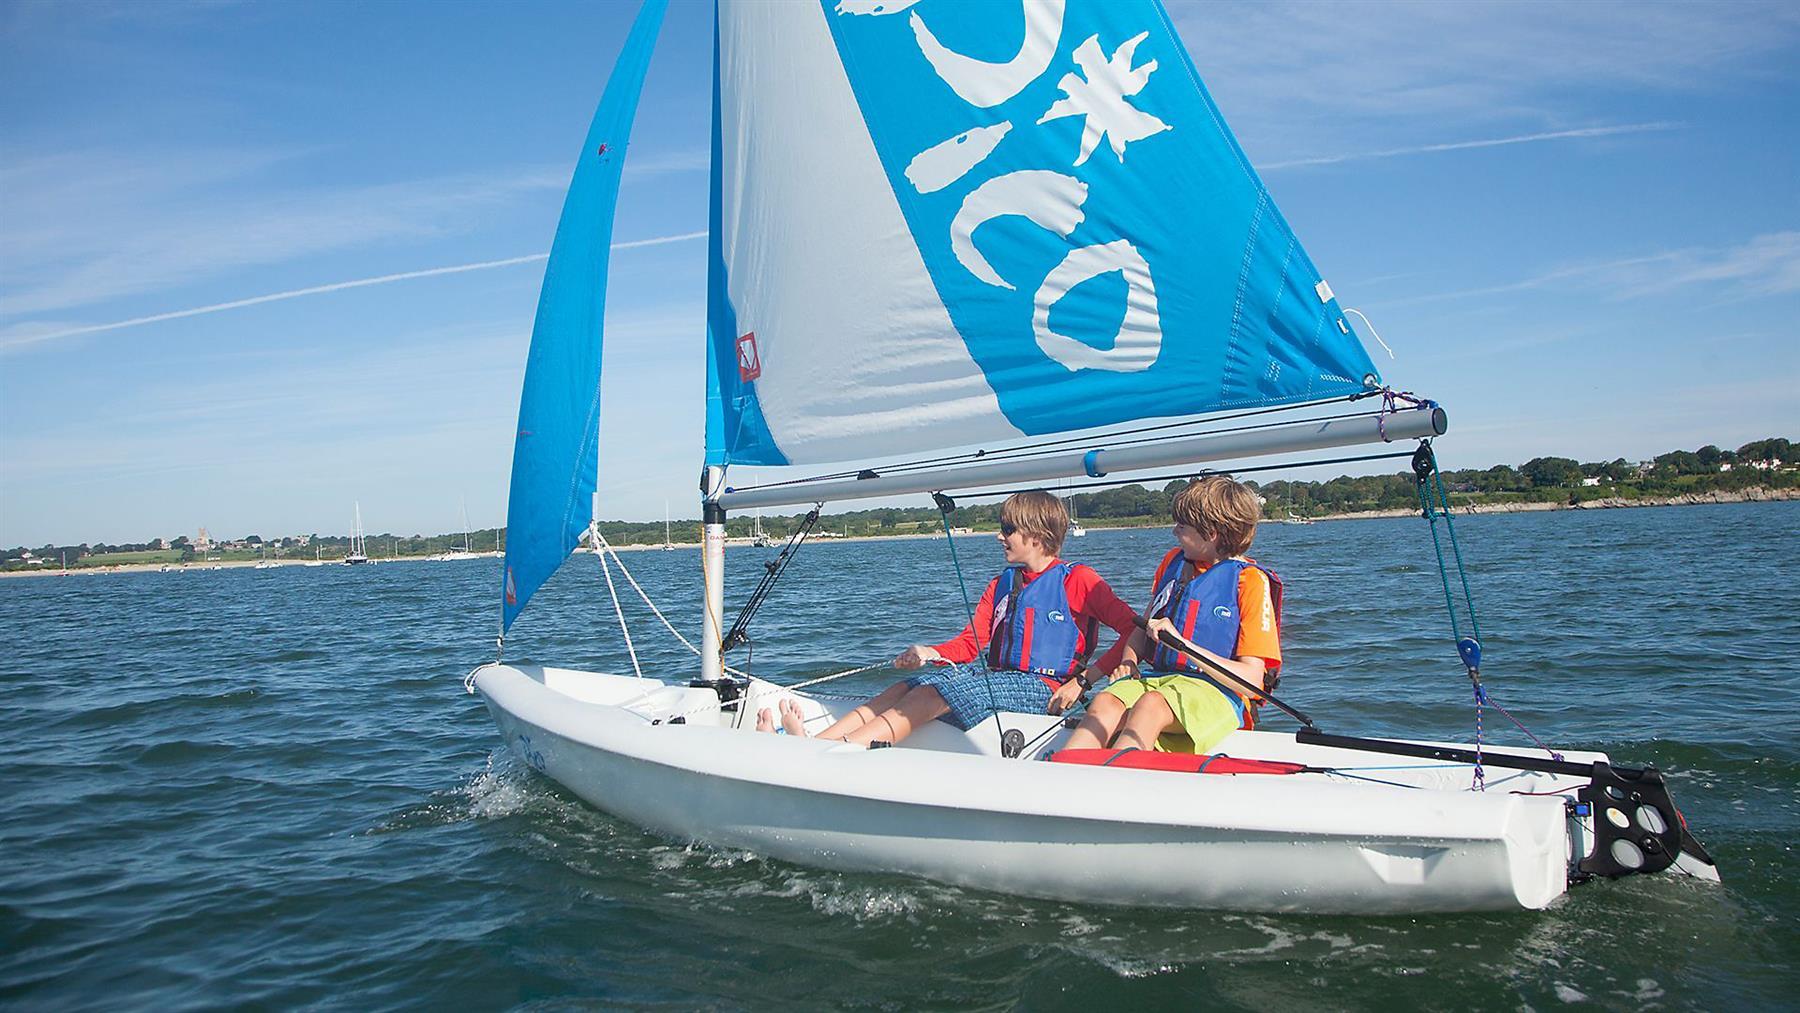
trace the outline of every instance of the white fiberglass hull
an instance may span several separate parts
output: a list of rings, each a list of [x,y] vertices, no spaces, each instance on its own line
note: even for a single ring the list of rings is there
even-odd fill
[[[898,748],[874,750],[734,728],[735,710],[720,711],[714,691],[570,670],[491,665],[473,678],[510,747],[530,765],[603,810],[660,833],[828,869],[904,873],[980,889],[1083,902],[1263,911],[1382,913],[1543,908],[1565,892],[1571,843],[1564,796],[1512,793],[1572,790],[1582,782],[1545,774],[1499,774],[1516,781],[1481,793],[1468,792],[1468,767],[1418,765],[1406,774],[1417,786],[1395,787],[1326,774],[1200,775],[1000,759],[993,721],[966,734],[936,722]],[[1371,755],[1297,744],[1291,735],[1239,731],[1217,751],[1239,756],[1348,767],[1368,765]],[[1044,716],[1004,715],[1029,738],[1055,722]],[[773,705],[785,692],[757,682],[750,709]],[[1039,742],[1032,755],[1052,750],[1067,733],[1059,730]],[[825,719],[820,702],[794,693],[811,715]]]

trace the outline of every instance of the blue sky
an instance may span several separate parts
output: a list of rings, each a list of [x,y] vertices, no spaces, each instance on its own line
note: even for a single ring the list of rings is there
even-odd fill
[[[636,4],[0,3],[0,544],[144,540],[207,528],[216,535],[346,532],[356,500],[371,531],[440,533],[458,528],[463,500],[476,527],[503,523],[510,440],[538,281],[574,155]],[[1779,4],[1429,4],[1422,3],[1170,3],[1199,70],[1290,221],[1344,303],[1368,313],[1399,359],[1380,362],[1390,382],[1444,401],[1453,425],[1439,452],[1446,466],[1485,465],[1551,453],[1609,459],[1800,432],[1800,124],[1800,8]],[[675,0],[643,95],[615,236],[609,314],[603,490],[609,517],[691,516],[700,451],[710,8]]]

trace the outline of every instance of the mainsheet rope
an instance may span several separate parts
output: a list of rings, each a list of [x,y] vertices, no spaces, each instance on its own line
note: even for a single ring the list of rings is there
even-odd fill
[[[1422,513],[1429,523],[1441,582],[1456,648],[1470,678],[1475,706],[1475,762],[1471,790],[1484,790],[1486,785],[1485,771],[1480,759],[1484,743],[1484,709],[1491,705],[1508,719],[1538,747],[1558,761],[1563,755],[1548,745],[1489,695],[1480,679],[1481,634],[1465,565],[1454,530],[1453,512],[1429,439],[1423,440],[1413,456],[1417,492]],[[1469,622],[1469,637],[1463,634],[1444,550],[1443,540],[1448,541],[1462,595],[1462,605]],[[1391,408],[1397,400],[1405,400],[1415,405],[1429,404],[1404,392],[1384,391],[1384,404]],[[1440,539],[1437,524],[1440,515],[1445,523],[1445,539]]]

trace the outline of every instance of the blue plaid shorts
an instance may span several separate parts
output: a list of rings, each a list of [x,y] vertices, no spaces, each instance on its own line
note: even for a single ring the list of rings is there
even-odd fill
[[[949,712],[938,719],[965,731],[984,720],[996,710],[1032,714],[1045,714],[1053,691],[1039,676],[1016,671],[996,671],[990,673],[978,666],[952,666],[934,668],[906,680],[909,686],[929,686],[936,690],[949,707]]]

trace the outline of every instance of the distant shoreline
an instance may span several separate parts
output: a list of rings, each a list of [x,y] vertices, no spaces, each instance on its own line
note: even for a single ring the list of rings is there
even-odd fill
[[[1744,490],[1689,493],[1675,496],[1632,499],[1612,497],[1571,504],[1567,502],[1528,502],[1466,505],[1456,508],[1456,514],[1495,514],[1573,510],[1582,511],[1643,507],[1685,506],[1755,502],[1779,502],[1800,500],[1800,489],[1774,489],[1754,487]],[[201,561],[185,564],[132,563],[104,567],[3,571],[0,578],[25,578],[130,573],[187,572],[256,568],[257,560]],[[1307,518],[1308,522],[1387,519],[1418,516],[1417,508],[1346,512]],[[910,540],[942,537],[942,532],[915,532],[889,535],[834,536],[821,541],[849,543],[875,541]],[[272,560],[273,568],[347,565],[340,560]],[[434,560],[426,555],[371,560],[368,565],[457,561]],[[1089,530],[1155,530],[1167,524],[1130,524],[1114,526],[1091,525]],[[658,543],[614,546],[620,552],[658,551],[664,547]],[[748,537],[727,538],[727,547],[746,547],[752,543]],[[956,532],[955,537],[993,537],[993,531]],[[700,542],[674,543],[674,550],[698,550]],[[481,559],[499,559],[502,553],[478,553]],[[1264,518],[1264,523],[1282,523],[1278,518]],[[777,546],[787,539],[775,539]]]
[[[1610,497],[1575,503],[1563,501],[1475,504],[1456,507],[1455,514],[1488,514],[1572,510],[1580,511],[1645,507],[1684,506],[1733,503],[1793,501],[1800,498],[1800,489],[1773,489],[1762,487],[1753,487],[1745,490],[1723,490],[1663,497],[1624,498]],[[1379,519],[1418,516],[1418,508],[1395,509],[1360,511],[1323,515],[1310,519],[1320,521]]]

